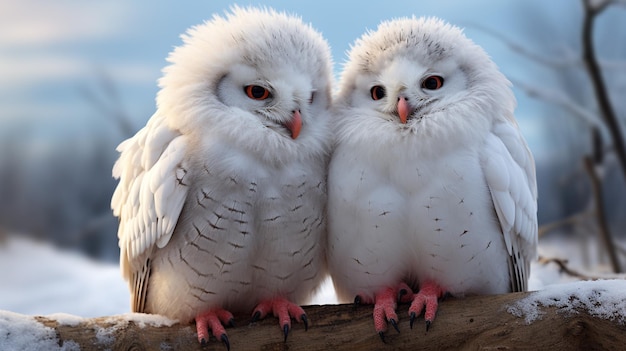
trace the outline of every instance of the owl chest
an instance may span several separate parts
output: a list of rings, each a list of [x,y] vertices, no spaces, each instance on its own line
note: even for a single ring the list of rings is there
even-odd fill
[[[357,170],[357,181],[353,186],[353,203],[358,204],[357,212],[369,217],[375,228],[388,226],[412,236],[416,234],[423,236],[442,237],[448,240],[447,236],[460,235],[467,231],[481,229],[481,221],[492,222],[494,219],[490,196],[478,158],[470,153],[450,155],[431,160],[408,159],[391,162],[382,162],[376,167],[363,163]]]
[[[252,303],[251,296],[270,296],[276,292],[295,291],[299,280],[286,278],[297,276],[294,272],[309,277],[315,275],[321,260],[319,240],[325,223],[324,206],[326,185],[323,172],[313,172],[305,166],[294,166],[287,169],[267,169],[253,163],[235,167],[213,162],[210,167],[193,167],[201,170],[190,178],[188,196],[171,241],[155,261],[155,270],[165,277],[168,284],[177,279],[180,285],[189,283],[201,292],[199,301],[220,301],[227,304],[243,299]]]
[[[301,223],[314,212],[320,212],[325,190],[325,183],[323,177],[303,167],[293,170],[275,170],[258,168],[251,165],[242,169],[222,169],[214,166],[211,170],[207,167],[197,176],[185,209],[189,217],[198,217],[206,219],[203,232],[219,233],[221,231],[242,235],[273,235],[276,228],[288,228],[299,222]]]

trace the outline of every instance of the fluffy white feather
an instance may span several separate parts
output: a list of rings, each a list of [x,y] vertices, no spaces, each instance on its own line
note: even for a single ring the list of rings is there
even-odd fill
[[[113,213],[120,218],[119,237],[122,273],[130,284],[133,311],[161,314],[185,322],[196,319],[199,339],[207,342],[206,328],[211,328],[217,338],[226,338],[221,324],[228,324],[230,312],[258,312],[262,316],[267,313],[264,303],[268,301],[285,324],[282,314],[293,303],[304,303],[317,287],[324,275],[326,177],[329,149],[327,114],[330,105],[331,79],[330,49],[321,35],[298,18],[270,10],[234,7],[225,17],[215,15],[212,20],[191,29],[183,37],[183,45],[172,51],[160,82],[156,112],[141,131],[119,145],[120,157],[113,169],[113,176],[121,179],[112,199]]]
[[[530,263],[536,254],[537,232],[537,193],[533,158],[513,117],[515,101],[508,82],[483,50],[464,36],[461,30],[437,19],[405,18],[382,23],[376,31],[367,33],[354,44],[343,72],[336,102],[336,145],[329,171],[329,268],[340,297],[345,301],[355,297],[384,307],[374,314],[376,328],[381,334],[386,328],[385,320],[396,320],[394,291],[419,290],[418,294],[410,294],[412,321],[425,304],[427,322],[433,321],[436,304],[425,302],[427,297],[435,299],[445,291],[456,295],[501,293],[526,290]]]

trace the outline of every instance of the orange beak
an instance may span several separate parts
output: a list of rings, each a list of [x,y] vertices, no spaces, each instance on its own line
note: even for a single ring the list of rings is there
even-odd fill
[[[402,124],[406,124],[409,113],[409,108],[408,103],[406,98],[402,97],[400,97],[397,104],[397,109],[398,115]]]
[[[292,118],[289,122],[285,123],[285,127],[291,132],[291,135],[292,139],[296,139],[299,135],[301,130],[302,125],[302,121],[300,112],[301,111],[297,110],[293,112],[293,114]]]

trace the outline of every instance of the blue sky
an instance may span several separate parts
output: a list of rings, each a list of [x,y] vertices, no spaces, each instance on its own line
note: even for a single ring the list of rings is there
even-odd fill
[[[111,115],[119,110],[127,116],[135,130],[143,126],[154,111],[157,82],[169,51],[181,43],[180,36],[186,29],[227,11],[233,4],[271,7],[299,15],[323,33],[331,46],[338,76],[351,43],[368,29],[374,29],[383,20],[406,16],[436,16],[464,28],[467,36],[485,48],[507,77],[514,82],[560,94],[564,88],[580,86],[579,96],[569,97],[583,105],[593,103],[588,82],[578,58],[580,54],[579,34],[582,15],[582,3],[575,0],[474,0],[406,1],[392,0],[383,2],[318,0],[314,1],[273,0],[265,1],[152,1],[8,0],[0,3],[0,140],[10,137],[23,145],[19,150],[31,150],[34,154],[61,143],[90,147],[94,139],[106,134],[117,143],[127,136],[117,132]],[[561,128],[563,117],[568,125],[564,138],[578,138],[577,123],[564,110],[530,97],[522,89],[514,88],[519,105],[516,112],[521,128],[537,158],[570,152],[571,145],[554,136],[552,128]],[[617,61],[615,72],[621,89],[615,93],[621,97],[626,89],[625,71],[626,40],[614,40],[616,34],[626,34],[626,6],[615,6],[600,16],[596,29],[597,44],[604,58]],[[531,54],[555,61],[572,61],[575,71],[573,81],[564,80],[562,67],[546,66],[526,57],[510,47],[513,42]],[[103,80],[111,84],[114,94],[108,92]]]
[[[113,101],[141,127],[154,110],[154,97],[157,90],[156,81],[160,76],[167,55],[173,47],[180,44],[180,35],[189,27],[208,19],[215,13],[224,13],[234,2],[228,1],[138,1],[11,0],[0,3],[0,134],[18,124],[36,138],[77,137],[84,128],[101,130],[107,127],[107,111],[84,98],[84,91],[106,95],[99,81],[104,76],[111,80],[120,95],[119,102]],[[561,24],[546,36],[566,37],[567,22],[575,21],[580,12],[580,5],[572,0],[544,1],[465,1],[461,0],[368,2],[360,1],[278,1],[241,1],[236,4],[267,6],[297,14],[322,32],[330,43],[335,61],[335,71],[339,72],[350,44],[367,29],[374,29],[381,20],[405,16],[437,16],[465,28],[467,35],[485,48],[508,76],[526,76],[529,68],[503,42],[477,27],[485,27],[517,42],[532,43],[527,30],[529,23],[541,17],[559,19]],[[520,107],[518,111],[525,133],[531,143],[540,136],[541,129],[524,115],[535,115],[535,103],[519,93]]]
[[[90,217],[109,219],[102,232],[112,241],[116,222],[110,214],[108,203],[114,183],[109,171],[116,157],[115,145],[130,135],[121,133],[113,115],[123,113],[135,132],[154,114],[157,82],[169,51],[181,43],[180,35],[188,28],[211,18],[215,13],[222,14],[235,2],[228,1],[20,0],[0,1],[0,217],[21,217],[28,223],[41,223],[44,232],[56,227],[59,232],[70,231],[60,224],[65,220],[79,231],[91,225]],[[562,108],[529,96],[522,87],[541,90],[596,115],[595,101],[580,58],[580,31],[583,4],[578,0],[450,0],[428,1],[391,0],[375,2],[356,0],[341,1],[313,0],[236,1],[239,6],[253,5],[270,7],[299,15],[322,33],[331,45],[337,76],[351,43],[369,29],[374,30],[381,21],[404,16],[436,16],[465,29],[467,36],[483,47],[513,84],[518,103],[516,115],[537,162],[540,197],[540,220],[552,220],[570,214],[586,204],[588,186],[580,160],[589,147],[589,133],[583,124]],[[622,120],[626,119],[626,27],[626,5],[613,6],[599,16],[595,29],[596,46],[614,103]],[[620,206],[610,206],[619,218],[626,202]],[[621,174],[615,173],[613,184],[623,185]],[[540,57],[547,65],[527,56]]]

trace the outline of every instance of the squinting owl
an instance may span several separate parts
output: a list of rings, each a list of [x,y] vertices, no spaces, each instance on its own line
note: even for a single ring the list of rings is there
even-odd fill
[[[329,269],[340,298],[375,304],[374,315],[375,327],[382,339],[388,322],[397,329],[396,300],[412,301],[409,311],[411,327],[424,308],[427,328],[435,316],[437,300],[445,292],[455,295],[492,294],[526,290],[530,263],[536,254],[537,234],[537,195],[534,160],[514,118],[515,101],[509,83],[482,49],[464,36],[461,30],[436,19],[412,18],[383,22],[375,32],[367,33],[354,44],[342,74],[336,103],[336,144],[329,170],[329,227],[328,250]]]
[[[257,319],[271,313],[277,316],[286,341],[293,317],[307,325],[306,315],[300,305],[315,291],[325,273],[324,253],[326,226],[326,177],[330,143],[327,122],[331,96],[332,64],[328,44],[319,33],[297,18],[270,10],[235,8],[224,17],[214,16],[212,20],[191,29],[183,37],[183,44],[170,54],[157,98],[157,110],[142,130],[119,146],[120,157],[113,169],[113,175],[120,180],[112,199],[112,208],[120,220],[118,236],[121,253],[121,269],[130,286],[133,311],[159,314],[184,322],[196,321],[199,342],[204,344],[209,341],[208,329],[229,348],[229,341],[223,325],[232,324],[233,312],[247,312]]]

